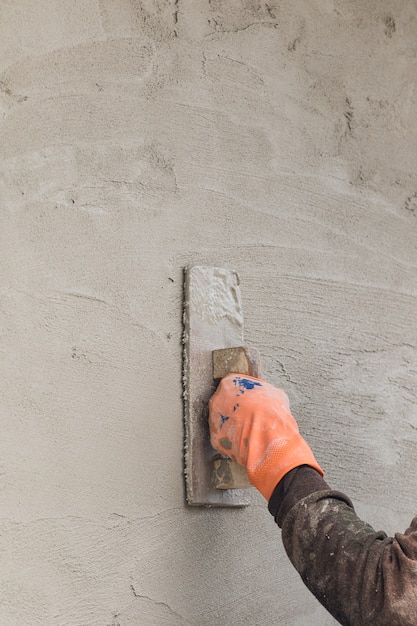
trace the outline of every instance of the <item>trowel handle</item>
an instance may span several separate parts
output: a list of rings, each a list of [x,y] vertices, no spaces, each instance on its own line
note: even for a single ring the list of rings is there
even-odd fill
[[[261,366],[259,353],[255,348],[237,347],[213,350],[213,379],[220,379],[230,373],[235,373],[258,378],[261,377]],[[237,489],[248,488],[250,484],[245,468],[227,457],[220,455],[216,455],[213,460],[213,484],[216,489]]]

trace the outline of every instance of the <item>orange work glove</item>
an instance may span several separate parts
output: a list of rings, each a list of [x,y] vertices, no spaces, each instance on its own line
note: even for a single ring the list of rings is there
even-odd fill
[[[301,437],[297,424],[290,411],[288,398],[285,392],[262,380],[237,374],[228,374],[220,383],[209,404],[210,413],[209,418],[211,443],[217,452],[231,458],[246,467],[250,481],[268,501],[279,481],[291,470],[301,465],[309,465],[324,475],[306,441]]]

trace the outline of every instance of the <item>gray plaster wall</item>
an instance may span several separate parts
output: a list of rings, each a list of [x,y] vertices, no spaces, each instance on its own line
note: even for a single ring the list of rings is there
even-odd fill
[[[235,511],[191,509],[184,506],[181,337],[183,267],[191,263],[227,266],[240,272],[248,343],[261,349],[266,379],[286,389],[299,424],[334,487],[347,492],[366,521],[391,533],[404,530],[416,511],[417,413],[417,185],[416,166],[417,144],[417,8],[415,0],[142,0],[0,0],[0,58],[0,625],[5,626],[249,625],[324,626],[335,623],[304,588],[282,549],[279,531],[257,493],[250,508]]]

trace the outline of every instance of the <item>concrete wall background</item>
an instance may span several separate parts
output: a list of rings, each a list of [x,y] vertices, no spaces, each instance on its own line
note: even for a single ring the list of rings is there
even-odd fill
[[[417,184],[416,43],[417,9],[415,1],[291,0],[118,0],[2,0],[0,4],[0,193],[0,402],[2,435],[0,439],[0,623],[6,625],[250,625],[321,626],[334,623],[301,584],[283,552],[278,531],[260,495],[248,510],[189,510],[184,505],[182,469],[181,333],[182,268],[189,263],[229,266],[240,271],[248,342],[259,347],[264,357],[264,376],[288,391],[299,425],[326,471],[327,481],[351,495],[362,517],[391,533],[405,528],[415,512],[417,336]]]

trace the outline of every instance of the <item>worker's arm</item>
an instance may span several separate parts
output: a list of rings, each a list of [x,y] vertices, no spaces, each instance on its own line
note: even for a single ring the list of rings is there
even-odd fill
[[[269,509],[282,529],[282,538],[287,554],[308,588],[340,623],[351,626],[371,625],[384,626],[415,626],[417,622],[417,517],[405,534],[396,534],[394,539],[381,532],[375,532],[373,528],[358,518],[350,501],[344,494],[331,490],[315,470],[305,467],[300,467],[287,474],[278,485],[269,501]]]
[[[210,424],[212,445],[220,452],[231,456],[247,467],[250,480],[269,501],[269,509],[282,531],[283,542],[288,555],[304,582],[317,598],[340,623],[351,626],[371,625],[386,626],[409,626],[417,624],[417,517],[405,534],[390,538],[384,533],[378,532],[357,517],[351,502],[344,494],[331,490],[321,476],[322,471],[310,449],[299,433],[296,423],[290,412],[287,396],[283,392],[260,380],[229,375],[221,383],[210,404]]]

